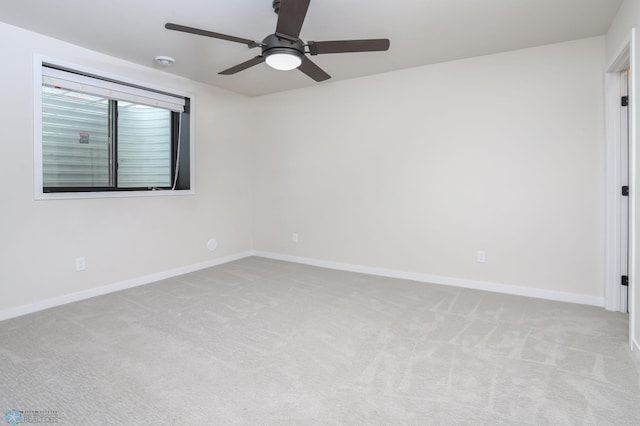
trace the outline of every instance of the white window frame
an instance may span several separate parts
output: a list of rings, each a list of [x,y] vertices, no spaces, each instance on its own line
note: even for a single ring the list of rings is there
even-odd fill
[[[34,77],[34,200],[41,200],[116,198],[143,197],[156,196],[178,196],[195,194],[195,119],[194,108],[195,100],[193,95],[178,90],[174,90],[121,76],[56,59],[36,54],[33,61],[34,67],[33,73]],[[189,116],[190,137],[189,141],[190,189],[134,191],[99,191],[77,192],[62,192],[44,193],[43,188],[42,106],[42,86],[43,78],[42,67],[47,64],[72,70],[89,75],[93,75],[120,82],[163,92],[170,93],[190,99],[191,112]]]

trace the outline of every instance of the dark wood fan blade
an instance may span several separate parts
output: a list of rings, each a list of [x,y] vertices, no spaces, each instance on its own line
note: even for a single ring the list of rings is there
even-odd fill
[[[305,56],[303,59],[302,63],[298,68],[298,69],[317,82],[325,81],[332,77],[328,74],[313,62]]]
[[[170,23],[166,23],[164,28],[171,30],[189,33],[198,35],[220,39],[244,44],[248,45],[250,47],[255,47],[259,45],[255,41],[233,36],[223,34],[209,31],[186,26]]]
[[[296,41],[299,37],[304,20],[309,6],[310,0],[281,0],[276,29],[276,34],[287,36]]]
[[[331,41],[323,41],[315,42],[311,41],[308,43],[309,51],[311,55],[338,53],[358,52],[381,51],[385,51],[389,49],[390,45],[390,41],[387,39],[365,39],[363,40],[353,40]]]
[[[263,56],[257,56],[247,61],[230,68],[219,73],[221,75],[231,75],[252,67],[261,63],[265,60]]]

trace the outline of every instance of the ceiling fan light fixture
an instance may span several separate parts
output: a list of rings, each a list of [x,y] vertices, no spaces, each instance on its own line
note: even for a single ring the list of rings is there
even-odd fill
[[[277,70],[286,71],[298,68],[302,63],[302,55],[297,50],[289,49],[272,49],[272,50],[265,52],[265,62],[271,67]]]

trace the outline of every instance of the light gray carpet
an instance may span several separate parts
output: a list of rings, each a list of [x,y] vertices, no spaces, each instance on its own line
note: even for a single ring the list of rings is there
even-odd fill
[[[639,370],[627,346],[628,316],[591,307],[355,274],[257,258],[249,258],[199,272],[6,321],[0,323],[0,407],[3,419],[8,409],[55,411],[61,424],[93,425],[370,424],[499,425],[640,424]]]

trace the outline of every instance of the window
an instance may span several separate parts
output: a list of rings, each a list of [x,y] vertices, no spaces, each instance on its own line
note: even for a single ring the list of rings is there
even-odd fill
[[[179,96],[42,62],[41,87],[41,145],[35,154],[40,155],[41,183],[41,194],[134,191],[191,190],[190,143],[190,99]]]

